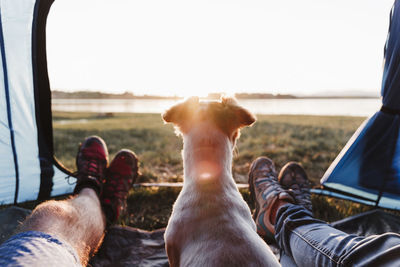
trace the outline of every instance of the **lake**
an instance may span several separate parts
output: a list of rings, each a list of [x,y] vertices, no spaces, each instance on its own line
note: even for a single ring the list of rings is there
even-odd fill
[[[361,116],[366,117],[372,115],[381,108],[381,99],[375,98],[365,99],[367,98],[360,98],[358,99],[245,99],[239,100],[240,104],[256,114],[272,114],[313,115],[330,115],[353,116]],[[104,113],[108,112],[141,113],[161,113],[179,101],[167,99],[52,99],[52,107],[54,111],[94,112]]]

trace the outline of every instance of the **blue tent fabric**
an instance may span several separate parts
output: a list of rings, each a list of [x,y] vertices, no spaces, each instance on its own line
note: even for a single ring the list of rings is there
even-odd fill
[[[391,12],[389,31],[384,51],[384,68],[381,93],[382,97],[382,109],[364,122],[349,141],[321,179],[322,188],[329,190],[321,193],[341,197],[364,203],[392,209],[400,209],[400,140],[399,136],[400,130],[400,17],[400,2],[396,0]]]
[[[400,36],[398,35],[400,32],[400,6],[399,8],[400,3],[396,0],[393,7],[391,14],[391,19],[390,23],[388,36],[387,41],[385,47],[385,55],[384,70],[382,82],[382,87],[381,94],[383,98],[383,106],[392,109],[399,114],[400,111],[400,92],[399,88],[400,84],[400,70],[399,66],[400,60],[400,45],[399,41]]]

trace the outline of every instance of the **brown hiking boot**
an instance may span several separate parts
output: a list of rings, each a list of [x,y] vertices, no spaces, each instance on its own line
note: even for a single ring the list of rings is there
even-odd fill
[[[281,184],[283,188],[290,191],[293,195],[296,201],[296,203],[304,207],[308,210],[312,212],[312,207],[311,198],[310,194],[311,184],[305,171],[303,167],[299,163],[293,162],[289,162],[282,168],[279,174],[278,179],[279,183]]]
[[[256,223],[259,235],[270,241],[274,240],[275,229],[274,224],[271,220],[271,217],[276,210],[276,205],[279,204],[279,200],[294,203],[295,201],[288,191],[284,190],[278,182],[274,164],[271,159],[264,157],[258,157],[251,165],[249,175],[249,187],[251,195],[256,207],[253,217]]]
[[[94,189],[99,196],[101,194],[105,171],[108,163],[108,154],[107,147],[103,139],[97,136],[92,136],[87,138],[86,138],[84,142],[80,145],[76,159],[77,170],[76,174],[77,180],[76,185],[74,191],[75,194],[79,193],[82,189],[88,187]]]
[[[129,191],[132,187],[138,175],[138,160],[135,154],[129,150],[125,149],[118,152],[110,164],[106,171],[106,180],[104,184],[103,193],[100,198],[107,221],[108,224],[115,223],[121,214],[121,213],[126,207],[126,201]]]

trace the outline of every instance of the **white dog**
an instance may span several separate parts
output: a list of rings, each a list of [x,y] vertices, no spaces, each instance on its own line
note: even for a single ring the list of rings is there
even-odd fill
[[[239,192],[232,176],[232,154],[240,128],[251,125],[256,120],[250,112],[239,106],[233,98],[224,98],[219,102],[199,102],[198,98],[191,98],[184,102],[176,105],[163,114],[163,118],[166,122],[174,124],[183,136],[184,145],[182,154],[184,165],[184,183],[183,188],[174,205],[165,234],[166,249],[171,266],[279,266],[278,262],[269,248],[256,232],[256,227],[249,208]]]

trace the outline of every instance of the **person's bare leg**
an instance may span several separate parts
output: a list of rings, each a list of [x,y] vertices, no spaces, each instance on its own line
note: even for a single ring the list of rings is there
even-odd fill
[[[95,253],[102,241],[107,220],[108,225],[117,221],[126,204],[126,198],[138,174],[138,161],[136,156],[131,150],[120,150],[108,167],[108,152],[104,140],[96,136],[90,136],[84,141],[79,149],[76,161],[77,165],[77,182],[74,191],[75,196],[66,200],[56,201],[47,201],[37,206],[32,213],[19,228],[19,232],[37,231],[64,242],[74,249],[80,260],[81,264],[85,266],[89,260],[89,257]],[[42,266],[47,261],[40,258],[44,255],[39,253],[35,255],[22,262],[27,262]],[[19,263],[18,259],[2,258],[5,263],[14,262]],[[23,247],[22,249],[30,250],[29,248]],[[13,254],[20,255],[18,251]]]
[[[45,233],[60,239],[71,246],[75,250],[79,257],[82,265],[86,265],[90,255],[94,254],[101,243],[104,233],[106,223],[104,214],[99,197],[101,194],[105,177],[105,173],[108,163],[108,151],[105,142],[100,137],[92,136],[85,139],[79,148],[76,160],[77,168],[77,180],[74,192],[75,195],[69,199],[56,201],[55,200],[47,201],[37,206],[32,213],[19,228],[19,232],[34,231]]]
[[[86,265],[90,256],[97,250],[104,236],[105,225],[105,219],[98,196],[94,190],[90,188],[83,188],[79,193],[67,200],[59,201],[46,201],[35,208],[32,213],[23,223],[19,228],[19,232],[32,231],[38,231],[46,233],[62,239],[73,247],[79,255],[82,265]]]

